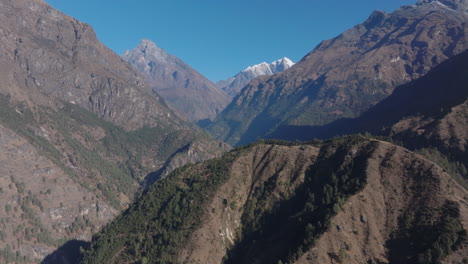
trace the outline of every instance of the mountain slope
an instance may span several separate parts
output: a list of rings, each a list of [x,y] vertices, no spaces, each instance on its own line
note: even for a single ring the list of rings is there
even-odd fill
[[[2,34],[1,38],[2,46],[2,76],[4,80],[3,85],[8,88],[3,89],[4,94],[12,94],[14,99],[27,102],[33,105],[44,105],[54,107],[53,102],[49,102],[48,97],[58,98],[66,102],[71,102],[95,113],[101,118],[122,126],[128,129],[136,129],[145,126],[173,126],[181,129],[187,125],[175,118],[168,117],[173,113],[168,110],[163,101],[152,95],[151,90],[145,86],[142,78],[110,50],[97,40],[95,33],[90,26],[60,13],[41,1],[5,1],[1,1],[2,13]]]
[[[229,147],[212,140],[193,125],[177,117],[159,96],[144,84],[143,78],[118,56],[98,41],[91,27],[59,12],[42,1],[32,0],[0,0],[0,134],[3,139],[1,152],[3,173],[0,177],[1,218],[0,262],[36,263],[68,239],[87,239],[105,223],[130,204],[148,174],[159,170],[160,176],[179,165],[215,157]]]
[[[467,131],[468,119],[467,105],[468,101],[468,51],[465,52],[443,63],[423,77],[413,82],[397,88],[392,95],[372,108],[357,119],[352,121],[348,127],[354,131],[358,130],[387,135],[412,148],[435,147],[442,151],[455,157],[459,155],[459,160],[467,160],[466,152],[468,135]]]
[[[432,68],[448,58],[460,53],[468,48],[466,23],[468,19],[468,15],[465,11],[466,1],[447,0],[442,2],[436,1],[421,1],[416,5],[402,7],[390,14],[376,10],[365,22],[350,29],[334,39],[324,41],[289,70],[271,77],[260,77],[252,81],[217,118],[208,128],[212,135],[231,144],[244,144],[274,132],[280,125],[313,126],[322,126],[340,118],[355,117],[392,93],[395,87],[421,77]]]
[[[388,143],[355,136],[335,139],[318,145],[297,145],[257,144],[233,151],[218,159],[182,168],[156,184],[127,211],[94,237],[82,263],[126,263],[131,262],[154,263],[164,262],[171,263],[294,263],[334,263],[343,250],[343,258],[352,263],[388,263],[395,256],[401,256],[399,263],[428,263],[413,261],[420,256],[430,256],[435,262],[456,251],[457,257],[466,238],[468,222],[467,192],[437,165],[407,150]],[[421,247],[406,251],[391,244],[397,239],[408,243],[422,237]],[[431,255],[432,250],[440,250],[438,254]]]
[[[273,138],[280,138],[290,140],[309,140],[315,138],[327,138],[338,135],[369,132],[376,135],[387,136],[413,150],[421,149],[432,157],[439,152],[459,168],[453,168],[455,173],[468,180],[466,169],[468,165],[467,143],[468,132],[468,50],[444,62],[437,66],[424,76],[407,84],[397,87],[393,94],[365,112],[359,118],[338,120],[328,125],[322,127],[290,126],[281,127],[269,136]]]
[[[196,122],[205,119],[212,119],[228,105],[229,100],[226,94],[207,79],[195,70],[178,58],[165,52],[165,51],[149,40],[144,39],[135,49],[126,51],[121,57],[128,62],[139,72],[143,74],[151,87],[167,101],[170,106],[186,115],[190,121]]]
[[[244,87],[252,80],[257,77],[265,75],[271,75],[282,72],[294,65],[294,64],[291,60],[285,57],[285,58],[275,61],[269,64],[263,62],[263,63],[248,67],[233,77],[229,78],[229,79],[217,82],[216,85],[227,93],[231,97],[235,97],[241,90]]]
[[[387,143],[381,143],[376,149],[368,164],[367,185],[359,194],[352,197],[343,205],[342,209],[332,220],[333,224],[327,233],[317,240],[315,247],[307,251],[296,263],[310,263],[310,259],[314,259],[319,263],[371,263],[402,263],[437,263],[440,259],[442,263],[462,263],[467,260],[466,231],[468,225],[467,190],[460,186],[442,169],[431,162],[403,149]],[[460,244],[457,251],[453,246],[462,235],[465,242]]]

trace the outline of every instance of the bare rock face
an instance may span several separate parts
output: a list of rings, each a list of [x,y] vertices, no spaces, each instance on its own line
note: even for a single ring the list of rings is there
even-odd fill
[[[167,126],[184,127],[183,122],[175,118],[170,117],[174,115],[157,96],[152,94],[151,90],[144,85],[144,80],[114,53],[98,41],[92,28],[88,25],[66,16],[43,2],[26,0],[14,1],[5,0],[0,2],[1,8],[1,24],[0,40],[2,48],[1,65],[10,65],[2,68],[2,73],[13,87],[7,88],[5,84],[1,90],[3,94],[21,93],[21,97],[15,99],[29,102],[36,105],[50,105],[50,97],[76,104],[95,113],[102,118],[120,125],[131,130],[143,127],[160,125]],[[10,91],[20,89],[28,92]]]
[[[365,22],[350,29],[334,39],[324,41],[292,68],[272,77],[260,77],[252,81],[208,128],[214,136],[231,144],[244,144],[274,132],[280,126],[290,125],[305,126],[321,126],[340,118],[355,117],[392,93],[395,87],[421,77],[432,68],[448,58],[460,53],[468,48],[467,33],[468,15],[463,8],[467,1],[420,1],[418,5],[404,6],[390,14],[376,10]]]
[[[136,70],[144,75],[152,89],[163,97],[173,109],[182,113],[187,116],[190,121],[195,122],[206,119],[213,120],[217,114],[221,112],[228,103],[229,100],[225,92],[220,89],[207,79],[180,59],[167,53],[162,49],[158,47],[152,41],[144,39],[135,49],[126,51],[121,57],[130,63]]]

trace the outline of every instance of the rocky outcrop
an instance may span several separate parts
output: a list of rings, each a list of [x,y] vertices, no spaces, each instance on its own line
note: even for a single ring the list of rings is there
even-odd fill
[[[280,126],[321,126],[341,118],[355,117],[391,94],[394,88],[423,76],[431,69],[443,61],[468,49],[467,28],[468,15],[463,8],[467,1],[446,0],[448,1],[421,1],[416,5],[404,6],[391,13],[376,11],[363,23],[348,30],[334,39],[324,41],[289,70],[271,77],[260,77],[251,82],[216,119],[208,128],[214,136],[231,144],[244,144],[273,133]]]
[[[222,111],[229,101],[228,97],[224,92],[195,70],[180,59],[167,53],[162,49],[158,47],[152,41],[144,39],[135,49],[126,51],[121,57],[131,64],[136,70],[144,75],[151,88],[165,99],[171,107],[187,116],[190,121],[195,122],[206,119],[212,120],[216,115]]]

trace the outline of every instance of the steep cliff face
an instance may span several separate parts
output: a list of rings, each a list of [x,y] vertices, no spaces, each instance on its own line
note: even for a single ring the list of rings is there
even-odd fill
[[[54,104],[50,97],[59,99],[76,104],[97,114],[99,117],[130,129],[140,128],[145,125],[152,126],[160,125],[181,128],[185,126],[178,118],[171,118],[172,113],[157,96],[152,96],[150,89],[144,85],[144,80],[115,54],[98,41],[92,28],[55,10],[43,2],[26,0],[14,1],[1,1],[1,36],[2,54],[0,58],[2,66],[2,74],[9,83],[2,83],[2,93],[14,95],[14,99],[25,101],[35,105],[47,105]]]
[[[85,255],[83,263],[171,262],[176,263],[301,263],[317,262],[322,263],[425,263],[447,259],[463,260],[468,222],[467,190],[459,185],[440,167],[416,154],[390,143],[355,136],[336,139],[314,145],[293,145],[258,144],[233,151],[218,159],[180,169],[155,185],[125,213],[97,234]]]
[[[121,57],[131,64],[136,70],[144,75],[151,88],[165,99],[171,107],[187,116],[190,121],[195,122],[206,119],[213,120],[217,114],[221,112],[229,102],[229,99],[225,92],[220,89],[194,69],[175,56],[168,54],[162,49],[156,46],[152,41],[144,39],[135,49],[126,51]]]
[[[162,168],[169,157],[178,156],[178,165],[215,157],[225,151],[226,145],[213,141],[193,125],[178,117],[157,94],[144,84],[144,79],[133,70],[128,64],[98,41],[92,28],[55,10],[45,3],[37,0],[0,0],[0,133],[5,146],[2,150],[2,168],[11,168],[0,176],[2,194],[2,229],[5,233],[0,240],[0,262],[17,262],[36,263],[64,242],[72,238],[87,239],[104,224],[129,205],[147,175]],[[200,146],[191,153],[182,151],[186,145]],[[174,165],[165,170],[175,169]]]
[[[292,68],[272,77],[261,77],[251,82],[216,119],[209,129],[214,136],[231,144],[244,144],[274,132],[280,125],[313,126],[320,126],[341,118],[355,117],[392,93],[395,87],[421,77],[441,62],[467,49],[467,24],[468,16],[465,9],[466,1],[422,1],[415,5],[402,7],[391,14],[375,10],[365,22],[350,29],[334,39],[324,41]],[[452,6],[445,2],[454,2]]]

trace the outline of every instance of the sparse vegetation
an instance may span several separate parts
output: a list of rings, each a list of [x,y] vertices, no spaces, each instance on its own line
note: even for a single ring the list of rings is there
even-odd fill
[[[111,202],[114,207],[119,208],[120,204],[118,193],[123,193],[128,197],[132,197],[137,188],[136,182],[141,181],[154,169],[144,167],[142,159],[150,157],[155,163],[166,160],[181,147],[204,135],[197,135],[189,131],[175,131],[170,127],[144,127],[138,130],[129,132],[111,123],[98,118],[95,114],[73,104],[67,103],[59,110],[38,107],[34,110],[35,114],[24,104],[12,104],[7,96],[0,95],[0,123],[24,137],[44,155],[61,168],[81,186],[91,191],[95,190],[96,180],[101,180],[102,184],[98,191]],[[58,133],[52,139],[45,138],[38,130],[41,126],[45,126]],[[97,138],[92,134],[91,130],[101,130],[103,138]],[[67,157],[63,156],[59,149],[66,149]],[[20,192],[23,186],[16,186]],[[83,169],[85,173],[87,177],[83,177]]]
[[[202,166],[186,166],[176,170],[163,180],[157,182],[130,208],[113,222],[93,237],[93,241],[89,249],[85,253],[83,263],[107,263],[107,260],[118,258],[119,262],[136,261],[142,263],[175,263],[178,250],[185,245],[189,235],[201,224],[202,209],[205,203],[209,202],[216,189],[229,178],[229,164],[234,160],[235,154],[226,154],[223,158],[208,161]]]
[[[437,164],[446,170],[458,183],[462,185],[468,189],[468,171],[464,164],[458,161],[453,161],[436,149],[434,148],[424,148],[416,150],[416,153],[418,153]]]
[[[363,173],[369,153],[373,148],[371,143],[361,136],[350,136],[335,139],[324,142],[317,161],[307,172],[304,183],[298,189],[293,197],[272,207],[266,206],[274,188],[277,183],[275,178],[270,179],[262,185],[256,187],[246,205],[242,219],[242,236],[239,242],[229,252],[225,263],[242,263],[246,261],[258,261],[264,263],[275,263],[279,261],[286,263],[293,261],[299,257],[314,244],[317,238],[328,229],[331,223],[331,219],[339,210],[348,197],[362,189],[366,183],[365,174]],[[360,150],[352,160],[347,160],[346,156],[351,152],[351,146]],[[276,236],[275,246],[268,242],[272,240],[272,236]]]
[[[17,264],[26,263],[31,263],[30,259],[25,256],[22,256],[19,251],[16,251],[12,249],[10,245],[7,244],[5,248],[1,249],[0,250],[0,261],[3,263],[13,263]]]
[[[391,262],[404,264],[408,263],[425,264],[438,264],[445,257],[460,247],[467,239],[467,234],[460,220],[460,216],[459,205],[451,201],[447,201],[442,207],[437,209],[431,208],[424,208],[415,212],[410,210],[402,215],[399,220],[399,230],[394,233],[392,239],[387,243],[390,250],[389,258]]]

